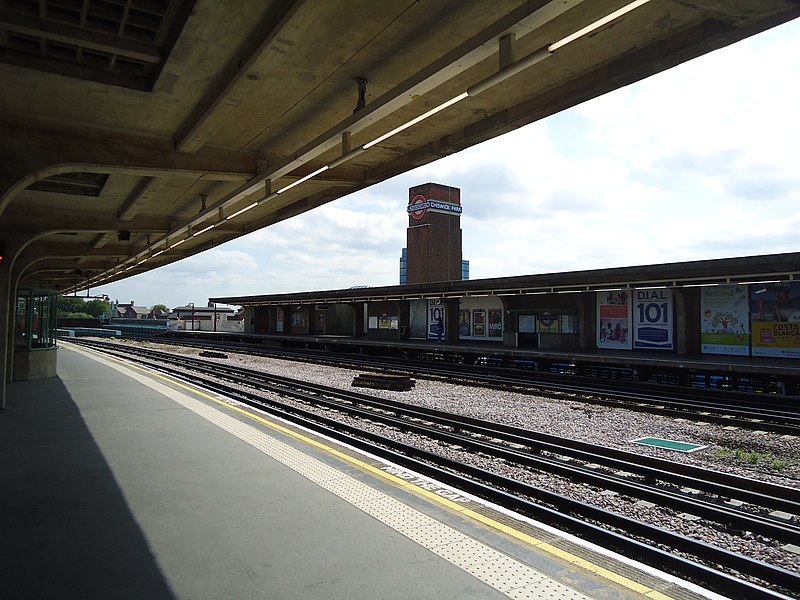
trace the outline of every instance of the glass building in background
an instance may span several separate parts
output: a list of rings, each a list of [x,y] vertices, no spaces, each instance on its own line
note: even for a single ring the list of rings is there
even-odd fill
[[[407,248],[403,248],[402,251],[399,264],[399,285],[407,285]],[[461,260],[461,279],[465,281],[469,280],[469,260]]]

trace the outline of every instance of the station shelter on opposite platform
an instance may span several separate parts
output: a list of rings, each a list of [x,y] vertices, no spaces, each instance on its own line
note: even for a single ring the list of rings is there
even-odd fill
[[[800,358],[800,253],[791,253],[472,280],[462,280],[461,190],[433,182],[409,188],[406,210],[408,215],[407,250],[403,271],[407,284],[284,294],[218,298],[209,300],[244,306],[244,331],[251,334],[297,336],[337,336],[389,342],[419,341],[557,351],[607,351],[673,353],[679,355],[727,355],[745,357]]]

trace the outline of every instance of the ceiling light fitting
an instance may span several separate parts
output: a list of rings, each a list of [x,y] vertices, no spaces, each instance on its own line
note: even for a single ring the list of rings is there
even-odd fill
[[[284,187],[278,190],[277,190],[276,194],[280,194],[316,176],[329,169],[328,164],[316,170],[311,173]]]
[[[253,208],[255,208],[260,203],[256,202],[254,202],[249,205],[245,207],[226,217],[226,220],[230,220]]]
[[[363,149],[366,150],[375,145],[416,124],[441,111],[468,97],[468,92],[463,93],[443,103],[421,115],[394,129],[389,132],[362,146]]]
[[[218,224],[214,223],[192,234],[192,237],[196,237],[214,228]]]
[[[629,4],[592,23],[555,43],[549,45],[547,49],[551,52],[554,52],[560,48],[588,34],[635,9],[650,1],[651,0],[636,0]]]

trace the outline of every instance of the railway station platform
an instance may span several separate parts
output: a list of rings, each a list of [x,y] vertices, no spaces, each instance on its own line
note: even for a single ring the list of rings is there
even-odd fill
[[[9,406],[0,415],[0,597],[20,599],[221,599],[426,599],[513,598],[692,599],[718,596],[534,522],[514,515],[365,454],[266,415],[234,405],[191,386],[83,350],[60,345],[57,377],[8,384]]]

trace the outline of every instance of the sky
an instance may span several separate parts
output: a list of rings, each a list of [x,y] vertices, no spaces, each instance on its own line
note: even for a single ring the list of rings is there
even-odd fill
[[[800,21],[796,20],[438,161],[171,265],[90,291],[139,306],[205,304],[209,297],[265,294],[399,284],[399,258],[406,241],[408,188],[431,181],[461,188],[463,257],[470,262],[470,279],[475,279],[799,251],[800,209]]]

